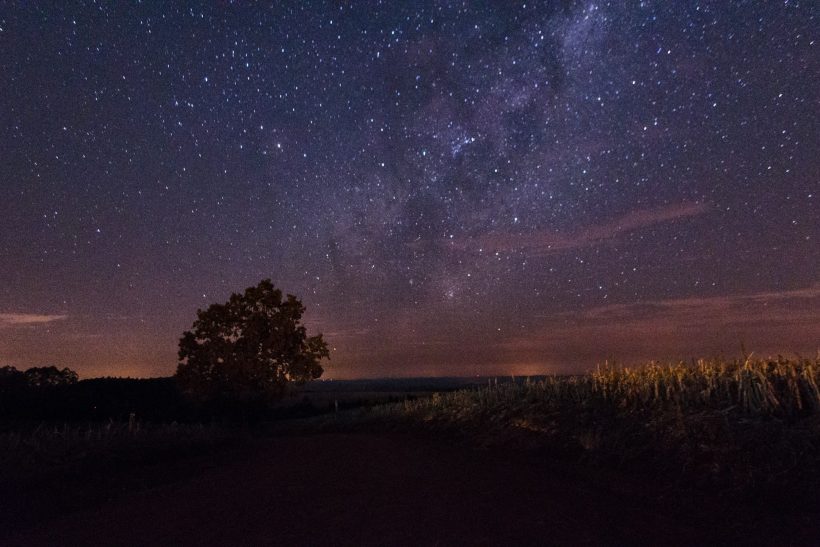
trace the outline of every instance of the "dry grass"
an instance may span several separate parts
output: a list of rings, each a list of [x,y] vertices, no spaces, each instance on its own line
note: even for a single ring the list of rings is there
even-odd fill
[[[676,478],[747,491],[773,487],[815,488],[820,466],[820,355],[814,359],[768,359],[716,360],[666,364],[652,363],[635,367],[603,366],[588,374],[576,376],[551,376],[537,380],[493,381],[481,388],[436,394],[431,397],[375,408],[359,419],[415,425],[465,434],[486,444],[520,443],[555,448],[582,458],[659,473],[673,473]]]
[[[213,446],[237,437],[237,432],[218,424],[143,424],[133,419],[128,422],[117,422],[59,425],[42,423],[28,428],[20,428],[0,433],[0,479],[15,478],[73,466],[92,460],[116,458],[125,459],[150,455],[159,455],[192,448]]]
[[[405,402],[402,406],[403,414],[434,418],[447,414],[456,419],[502,409],[514,409],[535,404],[557,410],[573,407],[612,407],[627,412],[673,411],[687,413],[709,410],[731,411],[739,410],[749,415],[796,418],[820,412],[820,359],[791,359],[756,360],[751,357],[741,361],[698,361],[694,363],[659,364],[653,362],[643,366],[631,367],[604,366],[589,374],[577,376],[551,376],[535,381],[490,382],[483,388],[436,394],[432,398]]]

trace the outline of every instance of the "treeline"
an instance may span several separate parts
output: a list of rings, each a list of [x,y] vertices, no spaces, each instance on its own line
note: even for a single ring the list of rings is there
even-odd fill
[[[107,377],[79,380],[76,373],[67,368],[59,369],[54,366],[35,367],[22,371],[10,366],[2,366],[0,370],[0,428],[7,426],[14,428],[21,423],[62,422],[126,422],[133,419],[143,422],[161,423],[182,422],[206,422],[225,419],[251,421],[283,419],[309,416],[329,411],[323,406],[317,406],[306,400],[296,404],[283,405],[248,402],[241,403],[228,399],[217,399],[204,403],[185,398],[175,377],[140,379]]]
[[[8,420],[59,421],[79,421],[128,420],[132,413],[140,420],[153,421],[183,421],[197,418],[198,410],[188,405],[181,395],[173,378],[138,379],[122,378],[98,378],[79,381],[76,373],[67,368],[59,369],[53,366],[36,367],[21,371],[11,366],[0,367],[0,419]]]

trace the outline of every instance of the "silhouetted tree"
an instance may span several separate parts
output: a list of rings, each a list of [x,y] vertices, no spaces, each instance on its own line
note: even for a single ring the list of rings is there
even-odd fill
[[[265,403],[281,397],[290,383],[299,384],[320,377],[323,371],[319,361],[330,356],[321,334],[308,337],[305,329],[300,323],[305,308],[294,295],[285,296],[267,278],[254,287],[247,288],[243,294],[232,294],[227,304],[212,304],[205,310],[199,310],[191,331],[184,332],[179,344],[179,362],[176,377],[184,394],[200,402]]]
[[[77,373],[67,368],[59,369],[53,366],[34,367],[27,369],[24,373],[27,382],[30,387],[38,388],[68,385],[77,383],[78,379]]]
[[[56,413],[52,412],[62,403],[67,390],[77,384],[78,378],[76,373],[67,368],[59,369],[54,366],[32,367],[23,372],[12,366],[0,367],[0,417],[31,419],[44,419]]]

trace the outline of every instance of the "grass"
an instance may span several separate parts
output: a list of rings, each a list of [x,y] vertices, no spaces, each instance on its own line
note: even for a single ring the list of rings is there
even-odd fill
[[[614,466],[713,488],[751,494],[775,490],[794,494],[820,492],[820,353],[816,358],[715,360],[625,367],[605,365],[585,375],[497,379],[480,386],[306,419],[279,423],[273,430],[305,432],[326,428],[390,427],[438,431],[469,438],[484,445],[532,447],[610,467]],[[0,430],[0,475],[17,475],[104,461],[177,454],[237,440],[244,433],[224,424],[143,424],[133,419],[128,422],[73,424],[36,424],[26,429]]]
[[[557,451],[595,463],[620,466],[721,490],[751,494],[778,492],[813,495],[820,483],[820,355],[814,359],[757,359],[751,356],[740,360],[701,360],[693,363],[649,364],[636,367],[603,366],[586,375],[491,381],[487,385],[374,408],[358,414],[354,421],[399,424],[465,435],[487,445],[523,444]]]
[[[594,408],[599,407],[616,408],[623,412],[681,412],[686,413],[716,410],[726,412],[738,410],[748,415],[794,418],[815,414],[820,410],[820,359],[777,360],[756,360],[749,358],[742,361],[698,361],[694,363],[659,364],[654,362],[638,367],[602,366],[590,374],[575,376],[552,376],[536,381],[491,382],[483,388],[438,394],[431,398],[404,402],[401,412],[408,415],[419,414],[442,417],[441,412],[452,412],[454,418],[490,411],[518,409],[535,405],[542,408],[563,409],[570,407]]]
[[[127,422],[116,422],[77,424],[51,424],[43,423],[26,428],[16,427],[8,431],[0,432],[0,480],[21,478],[106,460],[123,462],[149,458],[161,458],[183,452],[208,448],[229,442],[237,438],[241,433],[221,424],[144,424],[133,419]]]

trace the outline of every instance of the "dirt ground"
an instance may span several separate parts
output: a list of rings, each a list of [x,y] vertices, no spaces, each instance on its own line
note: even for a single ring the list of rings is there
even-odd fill
[[[540,455],[482,450],[452,442],[397,434],[334,433],[264,439],[233,449],[125,469],[101,469],[93,475],[12,488],[0,497],[0,545],[547,545],[600,545],[811,544],[820,539],[810,515],[771,520],[763,528],[747,529],[728,512],[704,502],[663,504],[634,484],[595,477],[571,465],[555,463]]]

